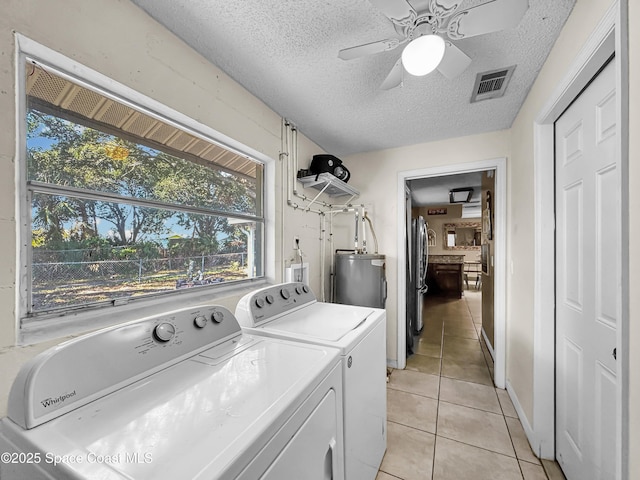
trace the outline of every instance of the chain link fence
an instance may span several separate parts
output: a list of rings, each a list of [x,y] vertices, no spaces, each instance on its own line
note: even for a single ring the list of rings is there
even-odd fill
[[[103,260],[95,261],[42,261],[32,263],[32,309],[36,311],[46,309],[54,303],[58,306],[68,306],[82,304],[97,300],[112,299],[130,296],[225,282],[249,277],[246,252],[237,253],[146,259]],[[80,258],[85,254],[80,251],[70,253],[64,252],[66,256]],[[53,252],[57,255],[40,255],[38,260],[51,259],[63,252]]]
[[[87,261],[32,263],[32,278],[34,284],[40,283],[109,280],[120,279],[118,280],[143,282],[160,277],[170,277],[175,278],[181,275],[187,277],[193,278],[200,272],[199,278],[222,268],[245,268],[246,252],[191,257],[148,259]]]

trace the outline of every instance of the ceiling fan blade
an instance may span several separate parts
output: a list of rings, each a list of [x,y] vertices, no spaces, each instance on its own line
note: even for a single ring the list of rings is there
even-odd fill
[[[388,90],[396,87],[402,83],[403,70],[402,61],[400,57],[392,68],[388,75],[379,88],[383,90]]]
[[[437,68],[440,73],[449,79],[453,79],[462,73],[471,63],[471,58],[450,42],[446,41],[445,44],[445,52],[443,58]]]
[[[447,28],[448,37],[455,40],[470,37],[516,27],[528,8],[528,0],[493,0],[488,2],[457,13],[452,16]]]
[[[453,14],[459,6],[461,2],[457,0],[452,2],[451,1],[447,3],[442,0],[429,0],[429,11],[438,18],[443,18]]]
[[[416,13],[412,6],[405,0],[369,0],[370,2],[394,23],[403,25],[410,24],[416,16]]]
[[[397,39],[387,39],[349,48],[343,49],[339,51],[338,57],[344,60],[349,60],[394,49],[395,48],[400,45],[401,41]]]

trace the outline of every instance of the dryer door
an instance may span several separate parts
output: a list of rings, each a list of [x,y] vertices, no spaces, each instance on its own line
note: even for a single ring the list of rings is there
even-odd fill
[[[375,479],[386,449],[386,321],[380,321],[372,331],[353,349],[347,354],[347,358],[343,360],[344,389],[345,441],[345,475],[348,480],[371,480]]]
[[[299,479],[318,480],[333,480],[344,479],[344,473],[338,441],[338,414],[336,410],[336,394],[335,390],[330,390],[287,445],[260,479],[265,480]]]

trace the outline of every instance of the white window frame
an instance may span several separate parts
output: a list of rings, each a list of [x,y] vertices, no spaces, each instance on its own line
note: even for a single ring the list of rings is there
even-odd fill
[[[274,199],[275,160],[179,112],[20,34],[16,33],[16,154],[15,171],[17,235],[16,248],[16,344],[21,345],[36,343],[128,321],[197,303],[221,303],[232,309],[239,294],[256,288],[275,276],[275,252]],[[31,225],[27,202],[26,171],[26,122],[27,102],[25,64],[30,60],[54,70],[59,75],[79,85],[95,90],[121,103],[155,116],[165,121],[263,165],[263,277],[244,280],[211,288],[196,288],[183,291],[175,295],[162,295],[138,298],[126,305],[94,307],[31,317],[27,317],[27,303],[30,277],[28,273],[31,237]]]

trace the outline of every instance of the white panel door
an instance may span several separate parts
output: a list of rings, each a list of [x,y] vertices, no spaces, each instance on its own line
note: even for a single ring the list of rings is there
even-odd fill
[[[620,257],[621,251],[620,176],[616,148],[617,143],[615,73],[615,58],[600,73],[558,120],[555,126],[556,158],[556,457],[568,480],[615,479],[617,443],[617,393],[618,371],[614,352],[621,297]]]

